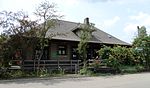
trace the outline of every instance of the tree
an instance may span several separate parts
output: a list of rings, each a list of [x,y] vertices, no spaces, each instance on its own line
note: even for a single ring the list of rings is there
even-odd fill
[[[41,3],[36,10],[36,12],[34,12],[37,17],[39,17],[39,20],[42,21],[42,25],[38,26],[40,29],[39,34],[38,32],[38,36],[40,39],[40,48],[41,52],[39,57],[38,60],[38,68],[39,66],[39,62],[42,57],[44,52],[45,42],[46,40],[47,42],[47,38],[45,38],[47,32],[50,28],[54,26],[57,19],[60,18],[61,18],[61,16],[56,14],[55,5],[56,4],[51,4],[47,1],[46,1],[42,3]],[[47,37],[49,37],[50,40],[53,36],[54,35],[52,35]]]
[[[83,61],[83,67],[87,68],[86,67],[87,59],[87,48],[88,42],[91,38],[93,30],[94,32],[94,28],[93,24],[85,24],[81,26],[81,31],[80,29],[81,34],[80,35],[80,39],[81,39],[78,45],[78,50],[77,48],[79,55],[80,53],[80,57]]]
[[[2,27],[4,31],[3,33],[8,36],[9,36],[9,38],[11,39],[7,40],[7,48],[8,46],[10,47],[11,45],[10,51],[11,53],[9,54],[13,53],[14,50],[18,49],[22,49],[22,51],[24,54],[22,55],[22,59],[26,58],[25,55],[26,55],[26,51],[24,50],[26,50],[28,46],[32,44],[32,42],[35,42],[34,39],[29,39],[29,37],[33,38],[33,37],[37,36],[36,31],[38,31],[37,28],[37,21],[31,21],[28,15],[23,12],[24,11],[12,12],[3,11],[0,13],[1,23],[1,29]]]
[[[143,25],[141,28],[138,26],[137,25],[138,33],[138,37],[141,38],[147,36],[146,29],[145,25],[144,27]]]
[[[1,34],[0,37],[0,67],[6,67],[8,62],[9,62],[9,58],[8,60],[9,56],[9,52],[10,54],[9,49],[10,48],[7,48],[4,46],[7,40],[8,40],[8,36],[4,34]],[[5,57],[5,61],[4,59]]]
[[[15,47],[11,43],[19,45],[19,49],[20,47],[23,51],[23,54],[22,59],[24,60],[26,55],[26,51],[27,47],[31,46],[32,45],[35,47],[33,47],[34,49],[37,45],[41,51],[40,55],[38,59],[38,63],[39,62],[43,55],[43,53],[45,45],[45,41],[46,41],[56,35],[54,34],[47,36],[49,38],[45,38],[47,32],[51,27],[55,26],[57,19],[61,18],[61,16],[57,14],[57,11],[55,9],[55,4],[52,4],[47,1],[44,2],[41,2],[34,13],[36,20],[31,20],[31,18],[26,14],[22,11],[14,12],[10,12],[4,11],[0,13],[0,27],[4,29],[4,34],[9,35],[11,39],[8,43],[11,44],[12,47]],[[17,40],[12,42],[11,42],[12,40]],[[34,41],[34,45],[33,44]]]
[[[135,49],[138,53],[138,54],[143,61],[144,64],[147,69],[150,69],[150,35],[147,35],[146,30],[146,29],[143,25],[140,29],[138,26],[138,36],[134,39],[133,44],[133,48],[135,48]]]

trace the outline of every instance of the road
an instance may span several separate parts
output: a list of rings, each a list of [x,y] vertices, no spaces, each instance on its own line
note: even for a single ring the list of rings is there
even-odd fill
[[[97,77],[83,77],[75,78],[71,77],[67,78],[46,78],[42,79],[38,78],[28,79],[22,79],[4,80],[0,80],[0,88],[150,88],[150,73],[139,73],[141,74],[137,74],[121,75],[109,76],[101,77],[103,76]]]

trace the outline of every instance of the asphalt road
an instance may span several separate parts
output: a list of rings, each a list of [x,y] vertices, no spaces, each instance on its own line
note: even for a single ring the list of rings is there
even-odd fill
[[[142,74],[138,74],[120,75],[113,76],[101,77],[83,77],[75,78],[71,77],[67,78],[47,78],[41,79],[37,78],[31,79],[24,79],[6,80],[0,80],[0,88],[150,88],[150,73],[140,73]]]

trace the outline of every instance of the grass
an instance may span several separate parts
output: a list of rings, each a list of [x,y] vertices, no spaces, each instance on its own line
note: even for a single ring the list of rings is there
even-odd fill
[[[96,73],[91,76],[105,76],[103,77],[107,76],[111,76],[115,74],[107,73]]]
[[[131,73],[129,74],[134,73],[145,71],[143,70],[146,69],[142,66],[139,65],[135,66],[123,66],[119,69],[121,69],[121,73]]]
[[[0,79],[8,79],[23,78],[37,78],[41,77],[39,78],[43,77],[41,78],[45,77],[43,78],[48,77],[62,77],[66,75],[67,75],[69,74],[65,74],[63,70],[60,70],[48,71],[44,69],[41,69],[39,73],[39,74],[38,76],[36,72],[25,72],[20,70],[8,72],[4,72],[3,75],[1,72],[0,76]],[[121,74],[130,74],[142,72],[146,69],[142,66],[140,65],[139,65],[135,66],[121,66],[120,68],[121,70]],[[86,67],[86,69],[81,69],[79,73],[80,76],[90,76],[88,77],[97,76],[112,76],[115,74],[109,73],[98,73],[98,72],[96,73],[90,70],[89,71]],[[120,73],[118,73],[114,75],[119,75]]]

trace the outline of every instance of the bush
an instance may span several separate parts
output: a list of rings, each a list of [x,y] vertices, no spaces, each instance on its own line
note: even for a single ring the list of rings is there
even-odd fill
[[[107,64],[105,65],[107,66],[115,69],[120,72],[120,71],[124,72],[128,72],[130,73],[139,71],[143,71],[144,69],[143,65],[144,61],[143,58],[142,60],[140,56],[139,58],[138,52],[133,48],[128,48],[119,46],[111,48],[106,46],[105,47],[98,51],[99,55],[103,57],[101,58],[106,60],[103,60],[103,63]],[[127,68],[125,69],[121,67],[126,66],[131,68]]]
[[[47,69],[43,68],[42,67],[39,71],[39,72],[38,76],[41,77],[45,77],[49,75]]]
[[[139,71],[133,66],[126,66],[123,68],[121,68],[121,73],[135,73]]]
[[[133,48],[128,48],[119,46],[111,48],[106,46],[105,47],[99,50],[98,52],[102,59],[108,59],[106,61],[107,65],[109,65],[113,67],[119,66],[118,65],[118,64],[123,65],[134,65],[137,60],[136,61],[134,57],[134,53],[132,49]]]
[[[121,73],[134,73],[141,72],[145,71],[145,70],[144,66],[140,65],[137,65],[133,66],[122,66],[121,69]]]
[[[87,75],[90,76],[94,73],[92,71],[87,68],[82,68],[81,70],[80,68],[79,74],[83,75]]]
[[[10,70],[3,70],[5,71],[1,71],[0,76],[1,79],[5,79],[16,78],[26,77],[27,75],[28,74],[23,71],[19,70],[14,70],[8,71]]]
[[[112,50],[111,55],[118,60],[120,64],[125,65],[133,65],[134,64],[134,60],[133,53],[131,48],[121,47],[122,46],[119,46],[112,48],[111,52]]]
[[[1,73],[0,75],[0,79],[8,79],[12,78],[11,74],[8,72],[4,73]]]
[[[93,68],[97,68],[101,67],[101,63],[102,64],[99,60],[94,60],[93,63],[89,64],[89,67]]]
[[[10,72],[11,74],[12,79],[13,78],[18,78],[26,76],[25,75],[25,73],[24,72],[20,70],[15,70],[17,71],[14,70]]]
[[[141,65],[137,65],[136,68],[138,71],[139,72],[141,72],[146,71],[145,67]]]
[[[110,59],[106,59],[105,62],[108,67],[111,67],[117,70],[120,70],[121,63],[120,65],[119,61],[120,60],[118,60],[114,57],[112,55],[108,58]]]
[[[102,48],[98,51],[97,51],[99,55],[101,58],[102,59],[108,59],[110,54],[111,54],[111,47],[106,46],[102,46],[104,47]]]

